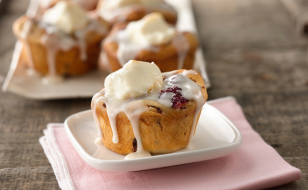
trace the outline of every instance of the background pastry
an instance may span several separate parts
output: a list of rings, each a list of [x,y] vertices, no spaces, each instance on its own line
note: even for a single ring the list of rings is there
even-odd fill
[[[108,76],[105,82],[105,88],[94,96],[92,102],[92,110],[98,126],[100,135],[105,146],[109,149],[121,154],[129,154],[126,158],[143,157],[150,156],[148,152],[156,154],[173,152],[189,145],[194,134],[203,105],[207,99],[207,92],[202,77],[196,71],[190,70],[179,70],[167,73],[161,73],[158,67],[153,63],[134,61],[130,61],[121,69]]]
[[[36,12],[36,16],[39,17],[41,17],[44,13],[47,10],[54,6],[59,2],[61,1],[65,1],[72,2],[77,4],[86,11],[91,11],[97,8],[98,0],[32,0],[33,2],[32,6],[37,6]],[[35,5],[36,4],[38,5]]]
[[[161,13],[166,21],[171,24],[175,25],[177,20],[177,15],[176,11],[172,7],[162,0],[100,0],[97,9],[101,17],[112,24],[119,22],[127,22],[139,20],[148,14],[153,12],[157,12]]]
[[[192,69],[194,63],[196,50],[198,46],[198,42],[197,38],[193,33],[187,32],[179,32],[172,26],[165,22],[161,14],[157,13],[153,13],[146,16],[142,19],[138,21],[128,23],[119,23],[114,26],[109,36],[105,40],[103,44],[104,54],[101,55],[110,66],[113,72],[119,69],[130,60],[136,60],[150,62],[155,62],[162,72],[164,72],[181,69]]]
[[[26,15],[14,22],[13,30],[15,34],[23,44],[23,48],[22,52],[29,67],[42,74],[69,76],[79,75],[87,72],[97,67],[97,63],[100,50],[100,44],[102,40],[107,34],[109,27],[108,23],[96,16],[88,14],[77,5],[77,4],[65,1],[60,1],[57,5],[45,12],[42,19],[28,18]]]

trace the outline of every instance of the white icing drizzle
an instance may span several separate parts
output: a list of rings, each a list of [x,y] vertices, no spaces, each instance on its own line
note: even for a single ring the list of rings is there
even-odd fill
[[[109,119],[113,134],[113,142],[116,143],[119,141],[118,134],[116,127],[116,118],[119,113],[124,112],[131,123],[133,129],[134,135],[137,141],[137,150],[135,153],[131,153],[126,156],[125,159],[132,159],[151,156],[150,154],[143,149],[142,142],[139,129],[139,122],[140,116],[143,112],[148,111],[148,106],[144,104],[144,100],[151,100],[156,101],[167,107],[172,107],[173,103],[172,102],[173,93],[164,93],[160,96],[160,91],[176,86],[182,89],[179,91],[186,100],[193,100],[196,104],[196,110],[194,115],[194,119],[187,147],[190,147],[191,142],[193,138],[199,112],[200,112],[205,102],[205,100],[201,92],[201,88],[194,82],[187,77],[188,74],[198,74],[194,71],[190,70],[191,71],[185,71],[182,73],[178,74],[174,71],[162,74],[166,77],[164,81],[164,85],[162,89],[154,91],[151,91],[147,94],[145,96],[122,100],[110,96],[103,91],[96,94],[92,99],[92,103],[94,103],[93,112],[96,123],[98,129],[99,137],[100,139],[102,136],[102,132],[97,117],[96,111],[98,103],[102,101],[106,104],[108,117]]]
[[[65,34],[60,31],[56,28],[54,27],[48,26],[44,29],[46,30],[46,34],[43,35],[40,40],[42,44],[46,47],[47,53],[47,61],[48,65],[49,73],[50,74],[56,75],[56,60],[55,60],[57,52],[60,50],[68,51],[69,50],[73,47],[75,46],[75,41],[70,37],[65,36]]]
[[[188,42],[184,36],[179,34],[175,36],[175,37],[172,41],[173,46],[177,49],[178,57],[178,70],[183,68],[186,56],[188,52],[190,47]]]
[[[33,25],[33,21],[31,20],[29,20],[25,22],[20,34],[20,36],[23,41],[25,46],[24,50],[26,51],[27,56],[30,67],[31,68],[28,68],[26,72],[27,76],[32,77],[38,77],[41,75],[37,72],[36,72],[34,63],[33,61],[31,49],[29,44],[28,39],[27,39]]]
[[[189,148],[193,139],[194,133],[197,126],[197,122],[198,116],[205,102],[205,100],[201,92],[201,89],[197,90],[197,89],[193,87],[189,90],[188,88],[186,92],[184,92],[183,96],[186,98],[192,97],[192,98],[195,102],[197,106],[196,109],[194,116],[194,119],[191,131],[190,136],[188,143],[186,147]],[[197,74],[196,71],[192,70],[187,70],[182,73],[187,76],[189,74]],[[197,84],[190,80],[191,85],[192,83]],[[187,94],[188,91],[191,93],[189,93]],[[200,88],[199,85],[198,87]]]
[[[102,138],[97,138],[95,141],[95,144],[98,145],[96,146],[103,145],[103,143]]]
[[[140,101],[135,101],[131,102],[124,108],[124,112],[127,116],[131,123],[133,130],[133,132],[137,142],[137,151],[134,153],[129,154],[124,158],[127,159],[132,159],[142,157],[147,157],[151,156],[151,154],[143,149],[143,147],[140,133],[139,128],[139,121],[140,117],[143,112],[148,111],[148,107],[145,105],[144,104],[142,100],[138,100]]]
[[[93,96],[92,101],[92,103],[95,99],[95,103],[92,111],[93,113],[94,118],[98,131],[98,136],[101,140],[103,138],[102,133],[102,131],[100,127],[99,121],[97,115],[96,109],[97,107],[97,103],[100,101],[99,98],[106,93],[105,92],[104,90],[102,91],[97,93]]]
[[[111,22],[123,22],[127,20],[127,15],[134,11],[139,10],[143,8],[145,8],[145,9],[147,13],[164,11],[172,13],[175,15],[177,14],[176,12],[171,6],[164,2],[158,2],[160,3],[148,4],[135,4],[128,6],[122,7],[118,7],[110,9],[107,7],[102,6],[98,11],[101,17],[105,19],[106,21]]]
[[[42,82],[43,84],[48,85],[60,83],[64,81],[64,78],[62,76],[55,74],[48,74],[42,78]]]
[[[21,37],[23,41],[25,46],[26,46],[25,49],[28,59],[30,67],[33,69],[35,69],[34,63],[32,57],[31,49],[27,39],[29,34],[31,30],[32,24],[33,26],[33,21],[31,20],[29,20],[25,22],[21,31],[20,36]]]
[[[85,39],[85,38],[87,31],[85,30],[81,30],[76,32],[75,33],[77,40],[78,45],[79,45],[80,51],[81,55],[80,53],[80,58],[82,61],[86,61],[87,59],[87,45]]]
[[[39,11],[39,0],[31,0],[28,8],[26,13],[27,17],[32,18],[36,17],[38,15]]]
[[[109,60],[105,51],[101,50],[99,58],[99,69],[101,70],[103,70],[111,72],[113,71],[111,70]]]
[[[37,72],[37,71],[32,68],[28,68],[26,71],[26,75],[30,77],[36,77],[34,78],[41,77],[41,74]]]
[[[42,83],[47,84],[55,84],[59,83],[63,81],[63,78],[57,74],[56,65],[56,56],[59,50],[68,51],[76,45],[76,43],[73,38],[70,37],[65,35],[66,34],[60,31],[55,27],[48,25],[45,26],[46,33],[40,38],[41,42],[46,48],[47,53],[48,73],[42,80]]]
[[[85,62],[87,58],[87,51],[86,36],[89,32],[93,31],[99,34],[103,34],[107,32],[107,27],[101,25],[98,20],[90,19],[88,25],[84,28],[73,33],[73,35],[67,34],[61,31],[57,28],[55,26],[43,23],[39,23],[39,27],[45,28],[46,33],[40,38],[41,44],[45,46],[47,53],[48,75],[43,78],[42,81],[45,84],[53,84],[62,82],[63,78],[57,74],[56,66],[56,62],[55,58],[59,50],[68,51],[76,46],[80,48],[80,59]],[[21,38],[23,39],[26,46],[27,55],[29,58],[30,67],[32,67],[35,71],[35,69],[30,47],[27,39],[34,20],[29,20],[25,22],[25,23],[23,28],[21,32]],[[71,36],[76,36],[76,39],[75,39]]]
[[[128,34],[125,30],[118,30],[114,35],[109,37],[104,40],[107,42],[117,42],[118,44],[117,58],[122,67],[124,64],[131,60],[134,60],[138,54],[141,50],[146,49],[154,51],[158,51],[158,48],[149,46],[150,45],[145,46],[141,46],[136,44],[132,42],[131,41]]]
[[[128,33],[124,30],[119,30],[113,35],[105,39],[106,42],[118,42],[117,58],[121,66],[122,66],[129,61],[132,60],[136,59],[137,55],[139,54],[141,50],[147,50],[155,52],[159,52],[159,47],[155,46],[147,45],[139,45],[132,42],[129,37]],[[185,37],[181,34],[177,34],[172,40],[171,44],[176,48],[178,56],[178,64],[177,69],[182,69],[185,61],[186,56],[190,48],[189,43]]]
[[[87,47],[86,40],[85,38],[88,32],[93,31],[94,31],[100,34],[103,34],[107,32],[107,28],[106,27],[102,27],[98,22],[94,20],[90,20],[88,26],[84,28],[75,32],[75,35],[77,39],[77,42],[80,48],[81,52],[81,53],[80,57],[82,61],[85,61],[87,58]]]

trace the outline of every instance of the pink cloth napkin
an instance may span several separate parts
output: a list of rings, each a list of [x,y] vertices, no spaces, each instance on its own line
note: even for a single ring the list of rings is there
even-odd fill
[[[261,189],[273,187],[291,182],[301,178],[301,171],[287,163],[272,147],[265,143],[261,137],[255,132],[247,121],[240,107],[234,98],[230,97],[214,101],[208,103],[220,110],[223,113],[237,126],[241,133],[243,138],[243,142],[239,150],[230,155],[221,158],[183,165],[137,172],[123,172],[115,173],[99,171],[86,164],[79,156],[67,138],[63,124],[49,124],[47,128],[44,132],[46,135],[40,138],[40,142],[52,166],[59,184],[62,189],[75,189],[84,190],[89,189],[93,190],[112,189],[130,189],[134,190],[141,189],[174,189],[178,190],[183,189]]]

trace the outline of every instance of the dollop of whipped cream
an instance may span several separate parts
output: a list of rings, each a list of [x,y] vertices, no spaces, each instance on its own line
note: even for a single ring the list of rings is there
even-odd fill
[[[175,28],[167,23],[164,18],[160,13],[151,13],[143,18],[143,19],[134,22],[130,22],[125,30],[128,34],[128,36],[132,42],[136,44],[145,46],[148,45],[161,45],[170,42],[176,33],[176,32]]]
[[[114,96],[120,100],[124,100],[130,98],[134,98],[142,96],[148,93],[153,90],[157,90],[162,88],[163,84],[163,79],[162,74],[158,66],[153,63],[144,62],[132,60],[125,64],[123,68],[111,74],[106,78],[105,83],[106,95]]]
[[[106,9],[118,8],[125,7],[133,5],[153,5],[159,3],[161,3],[161,0],[104,0],[103,5]]]
[[[88,18],[86,12],[77,4],[72,2],[64,1],[60,1],[53,7],[47,10],[44,14],[42,18],[42,21],[56,26],[57,27],[61,30],[67,33],[72,33],[77,30],[84,28],[88,23]]]

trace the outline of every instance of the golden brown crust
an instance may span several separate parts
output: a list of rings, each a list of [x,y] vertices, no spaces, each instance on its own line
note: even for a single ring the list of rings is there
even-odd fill
[[[186,147],[189,140],[197,104],[193,101],[188,101],[181,109],[177,109],[164,106],[155,101],[143,100],[144,104],[150,109],[142,114],[139,120],[139,128],[144,150],[154,154],[169,153]],[[137,150],[134,141],[135,138],[131,124],[125,113],[122,112],[116,116],[116,125],[119,137],[119,143],[116,144],[112,142],[113,135],[107,113],[107,108],[105,102],[98,102],[96,108],[96,112],[103,135],[103,141],[105,146],[109,149],[121,154],[128,154]],[[207,100],[207,92],[202,78],[200,74],[188,74],[187,76],[201,87],[201,91],[205,100]],[[91,106],[93,110],[95,107],[95,100],[93,100]],[[198,122],[200,115],[201,111],[199,111],[197,120]],[[186,70],[180,70],[176,73],[181,73]],[[195,133],[196,126],[194,130]]]
[[[150,49],[145,49],[140,51],[134,59],[138,61],[153,62],[160,68],[161,72],[166,72],[178,69],[179,58],[178,53],[185,53],[184,46],[177,45],[177,49],[170,41],[169,43],[159,46],[155,46],[155,51],[151,51]],[[189,49],[185,57],[183,65],[183,69],[192,69],[194,64],[195,56],[196,49],[198,48],[198,41],[197,37],[193,34],[189,32],[184,32],[179,34],[185,38],[189,45]],[[122,67],[117,57],[118,43],[113,41],[106,41],[102,43],[104,51],[105,51],[111,67],[112,71],[116,71]],[[118,23],[113,27],[109,37],[115,35],[115,33],[126,28],[127,23]]]
[[[90,71],[96,68],[99,55],[100,51],[100,45],[101,41],[106,35],[99,34],[93,31],[91,31],[86,35],[85,39],[87,46],[86,52],[87,54],[87,60],[84,61],[80,59],[80,48],[76,46],[68,51],[59,50],[56,54],[55,58],[57,74],[68,76],[80,75]],[[31,27],[30,32],[26,39],[23,39],[21,35],[24,24],[30,19],[26,16],[22,16],[22,17],[15,21],[13,25],[13,29],[14,33],[23,44],[22,55],[26,60],[25,61],[29,67],[32,67],[31,60],[32,58],[34,66],[34,69],[42,74],[48,74],[48,67],[47,48],[40,41],[42,36],[46,33],[45,29],[39,26],[37,22],[33,20],[33,23]],[[104,21],[100,19],[99,22],[103,25],[108,27],[108,24]],[[31,52],[31,56],[30,58],[27,52]],[[27,49],[29,47],[30,51]]]
[[[175,10],[172,11],[162,10],[155,9],[155,10],[149,12],[144,6],[141,6],[137,8],[133,8],[135,9],[129,13],[125,15],[125,19],[123,21],[123,15],[120,15],[116,17],[109,21],[110,24],[113,25],[119,22],[120,19],[121,21],[122,22],[127,22],[136,21],[141,19],[148,14],[155,12],[161,13],[165,19],[169,24],[176,25],[177,19],[177,15]],[[101,9],[103,6],[103,1],[105,0],[101,0],[98,4],[97,9]]]

